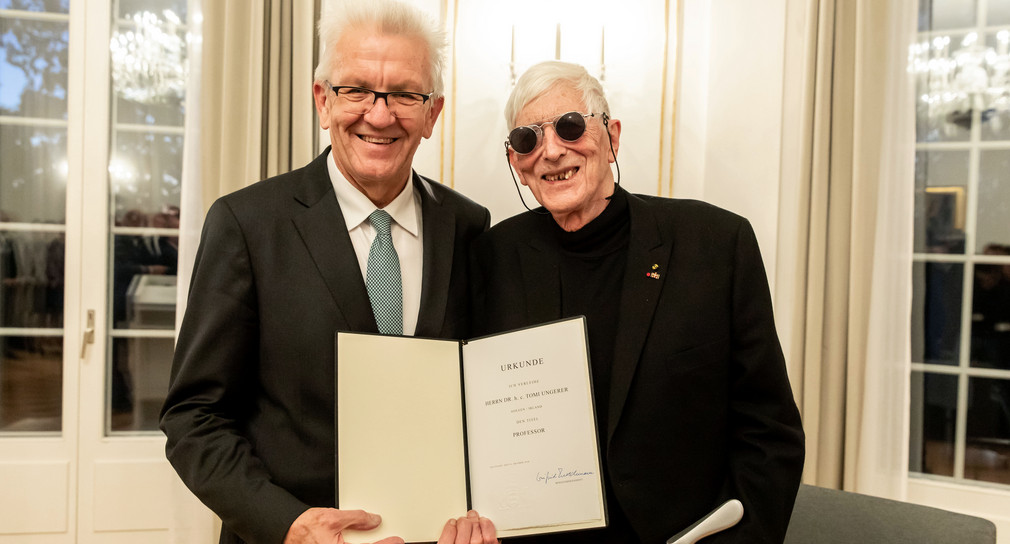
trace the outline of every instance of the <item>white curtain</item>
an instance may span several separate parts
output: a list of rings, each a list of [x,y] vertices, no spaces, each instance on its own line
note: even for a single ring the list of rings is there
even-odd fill
[[[184,127],[183,169],[181,183],[180,223],[176,325],[176,332],[181,324],[186,305],[191,273],[199,240],[205,210],[200,185],[202,158],[201,154],[202,142],[199,121],[202,117],[202,101],[198,99],[202,83],[203,21],[202,0],[189,0],[188,5],[190,28],[187,39],[188,49],[188,75],[186,91],[186,113]]]
[[[180,212],[176,328],[177,332],[184,313],[192,270],[203,220],[203,200],[199,184],[201,164],[201,136],[200,125],[202,101],[198,99],[202,83],[203,27],[202,0],[189,0],[188,7],[190,26],[187,38],[188,54],[188,75],[186,93],[186,110]],[[169,530],[169,541],[176,544],[210,544],[217,542],[220,527],[218,518],[196,498],[173,472],[171,504],[173,509],[171,526]]]
[[[206,210],[216,198],[267,177],[303,165],[316,155],[313,143],[315,134],[311,88],[315,60],[314,41],[315,1],[306,0],[189,0],[190,36],[181,202],[176,331],[185,311],[191,275]],[[217,543],[221,521],[191,494],[177,477],[172,491],[173,525],[170,529],[170,541],[179,544]]]
[[[913,199],[915,139],[914,83],[906,68],[909,48],[916,38],[917,2],[913,0],[860,2],[856,24],[862,39],[857,40],[856,64],[854,181],[856,198],[868,202],[865,212],[873,222],[856,217],[858,235],[873,248],[863,275],[867,319],[864,323],[865,338],[854,338],[864,347],[862,373],[855,373],[852,378],[862,384],[862,399],[854,399],[859,406],[845,432],[855,435],[854,455],[847,458],[845,488],[859,492],[904,499],[907,492],[911,307],[912,293],[911,281],[914,213]]]
[[[315,134],[314,108],[312,96],[312,74],[315,65],[314,38],[315,5],[313,0],[214,0],[203,4],[204,51],[202,58],[204,74],[198,96],[204,113],[199,119],[202,157],[199,182],[205,212],[216,198],[265,178],[307,164],[315,155],[313,141]]]
[[[790,280],[775,301],[792,327],[783,337],[791,377],[807,435],[806,483],[895,498],[904,498],[907,477],[913,180],[914,168],[914,88],[905,67],[909,46],[915,38],[916,0],[803,0],[790,3],[790,23],[804,29],[787,41],[787,80],[800,83],[785,92],[783,190],[781,197],[780,245]]]

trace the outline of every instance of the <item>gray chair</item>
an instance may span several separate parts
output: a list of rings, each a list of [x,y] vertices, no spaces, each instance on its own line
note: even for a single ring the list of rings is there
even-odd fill
[[[924,506],[860,494],[801,484],[785,539],[785,544],[849,544],[853,543],[880,544],[996,544],[996,529],[992,522],[976,517]]]

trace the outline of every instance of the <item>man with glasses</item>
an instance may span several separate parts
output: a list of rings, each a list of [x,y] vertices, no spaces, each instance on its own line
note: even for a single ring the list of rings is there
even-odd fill
[[[782,543],[800,480],[804,454],[804,437],[774,325],[769,289],[754,233],[746,219],[704,203],[631,194],[620,187],[609,164],[617,162],[622,125],[612,118],[601,84],[580,66],[553,60],[533,66],[519,79],[507,103],[505,115],[510,131],[505,144],[508,163],[542,206],[499,223],[476,241],[473,274],[475,334],[481,335],[582,314],[586,320],[608,516],[607,528],[515,540],[511,543],[657,543],[666,541],[723,503],[737,498],[743,505],[743,518],[734,526],[704,539],[704,543]]]
[[[335,510],[334,332],[338,330],[453,338],[468,337],[467,284],[469,243],[489,226],[488,210],[412,170],[412,158],[422,138],[429,138],[443,105],[444,33],[416,9],[388,0],[368,0],[325,11],[318,27],[322,52],[312,88],[321,128],[328,130],[331,146],[306,167],[255,184],[217,200],[208,213],[194,272],[187,313],[179,336],[169,392],[162,414],[168,457],[188,487],[224,521],[221,542],[341,542],[343,529],[372,529],[381,521],[369,512]],[[446,524],[442,543],[477,536],[484,544],[495,542],[493,526],[471,514]],[[363,448],[411,448],[392,439],[389,443],[359,445]],[[446,520],[431,520],[437,529]]]

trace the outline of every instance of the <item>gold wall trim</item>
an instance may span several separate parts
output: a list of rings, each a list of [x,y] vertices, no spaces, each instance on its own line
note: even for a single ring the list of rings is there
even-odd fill
[[[665,145],[666,114],[668,67],[669,33],[669,4],[670,0],[666,0],[664,8],[664,30],[662,80],[662,85],[660,97],[660,118],[658,154],[657,183],[657,187],[656,196],[663,196],[663,168],[664,156],[663,152]]]
[[[666,0],[664,8],[664,36],[663,59],[660,126],[659,144],[658,148],[659,152],[657,174],[657,196],[664,196],[663,184],[664,176],[663,164],[665,159],[664,151],[667,147],[665,140],[668,94],[672,94],[669,101],[670,105],[669,120],[670,131],[668,172],[666,172],[667,188],[666,196],[673,197],[674,153],[676,137],[677,89],[679,83],[677,79],[677,68],[680,64],[681,42],[682,6],[683,2],[675,0]],[[674,53],[672,65],[669,56],[671,30],[670,23],[671,1],[675,2],[675,22],[673,27],[674,37]],[[671,73],[673,79],[671,83]],[[667,88],[672,85],[672,89]]]
[[[457,70],[458,66],[457,49],[458,23],[459,13],[458,4],[458,0],[453,0],[453,7],[452,16],[453,22],[452,37],[452,62],[451,103],[450,107],[451,111],[451,121],[449,179],[449,186],[455,189],[455,166],[457,114]],[[444,0],[444,9],[448,11],[448,0]],[[443,161],[444,159],[444,143],[443,145]]]
[[[444,171],[444,160],[445,138],[444,134],[445,130],[445,119],[448,114],[443,107],[443,111],[438,121],[439,131],[439,172],[436,181],[442,182]],[[442,0],[441,13],[441,22],[444,30],[446,26],[446,19],[447,15],[446,8],[446,0]]]
[[[675,154],[677,108],[677,89],[680,83],[677,70],[681,62],[682,48],[683,8],[683,0],[673,0],[677,2],[675,8],[676,12],[674,29],[675,33],[675,53],[673,69],[674,81],[673,95],[671,102],[671,132],[669,169],[668,196],[673,197]],[[666,23],[669,26],[669,17]],[[670,0],[667,0],[668,7]]]

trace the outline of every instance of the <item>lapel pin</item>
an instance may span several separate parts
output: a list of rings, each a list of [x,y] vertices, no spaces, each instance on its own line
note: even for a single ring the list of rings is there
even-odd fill
[[[653,269],[651,270],[657,270],[659,266],[658,264],[653,264],[651,268]]]
[[[660,278],[660,274],[656,272],[649,272],[651,273],[647,273],[646,276],[647,277],[654,279],[658,279]]]

